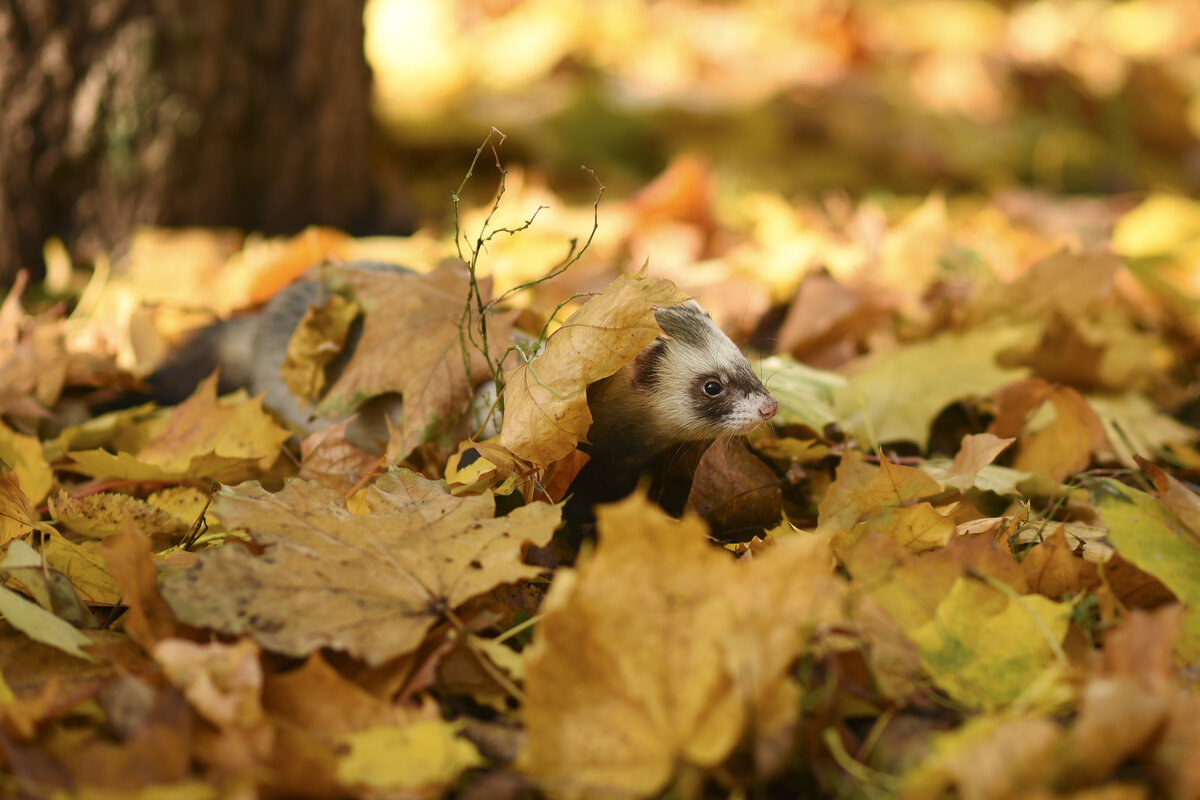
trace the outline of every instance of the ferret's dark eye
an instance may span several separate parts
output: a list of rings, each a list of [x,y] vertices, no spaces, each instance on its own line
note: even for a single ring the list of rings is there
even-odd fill
[[[709,380],[704,383],[702,388],[705,394],[711,397],[717,397],[722,393],[724,389],[721,383],[716,380]]]

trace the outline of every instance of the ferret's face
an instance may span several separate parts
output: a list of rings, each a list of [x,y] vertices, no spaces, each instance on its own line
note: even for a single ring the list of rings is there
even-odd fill
[[[695,379],[690,389],[692,407],[695,414],[707,421],[713,431],[721,435],[735,435],[747,433],[760,424],[773,418],[778,408],[778,403],[750,369],[727,372],[715,372]]]
[[[659,310],[655,314],[668,338],[659,339],[639,355],[634,382],[661,416],[663,435],[677,441],[692,441],[744,434],[773,417],[778,410],[778,402],[764,386],[741,351],[715,325],[704,311],[694,302]]]

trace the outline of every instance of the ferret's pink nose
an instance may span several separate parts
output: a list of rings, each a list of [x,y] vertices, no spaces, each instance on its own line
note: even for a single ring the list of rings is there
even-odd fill
[[[767,396],[769,397],[760,404],[759,413],[761,417],[764,421],[772,419],[778,411],[778,400],[772,396]]]

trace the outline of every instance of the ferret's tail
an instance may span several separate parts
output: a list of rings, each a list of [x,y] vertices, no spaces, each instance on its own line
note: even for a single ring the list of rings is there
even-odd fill
[[[190,397],[200,382],[219,369],[218,394],[224,394],[249,385],[254,367],[254,351],[260,315],[254,314],[211,324],[196,331],[171,351],[166,360],[143,380],[145,390],[123,392],[116,397],[92,406],[93,413],[119,410],[152,401],[160,405],[175,405]]]
[[[198,384],[216,370],[220,369],[218,394],[224,394],[249,384],[254,369],[255,343],[260,317],[255,314],[218,322],[197,331],[171,352],[166,361],[146,378],[151,398],[160,404],[171,405],[181,402],[193,393]]]

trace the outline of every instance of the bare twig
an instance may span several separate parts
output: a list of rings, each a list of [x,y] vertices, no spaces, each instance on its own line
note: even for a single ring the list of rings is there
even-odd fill
[[[465,373],[470,376],[472,348],[483,355],[497,392],[496,409],[503,410],[503,365],[512,347],[494,361],[491,356],[487,319],[499,306],[516,293],[560,275],[579,260],[591,245],[598,229],[598,207],[606,187],[589,167],[583,167],[596,181],[599,191],[593,204],[593,227],[581,247],[577,237],[570,241],[567,254],[543,276],[510,288],[495,300],[485,301],[478,279],[478,262],[488,243],[499,234],[514,235],[530,228],[545,206],[539,205],[522,225],[514,227],[491,227],[507,188],[507,171],[500,160],[499,148],[508,137],[494,126],[477,149],[463,181],[451,198],[454,209],[456,249],[460,258],[467,264],[469,275],[468,296],[459,321],[461,353]],[[483,153],[489,146],[492,152],[496,168],[500,176],[494,200],[478,231],[471,237],[463,231],[461,196]],[[545,328],[540,338],[545,339]]]

